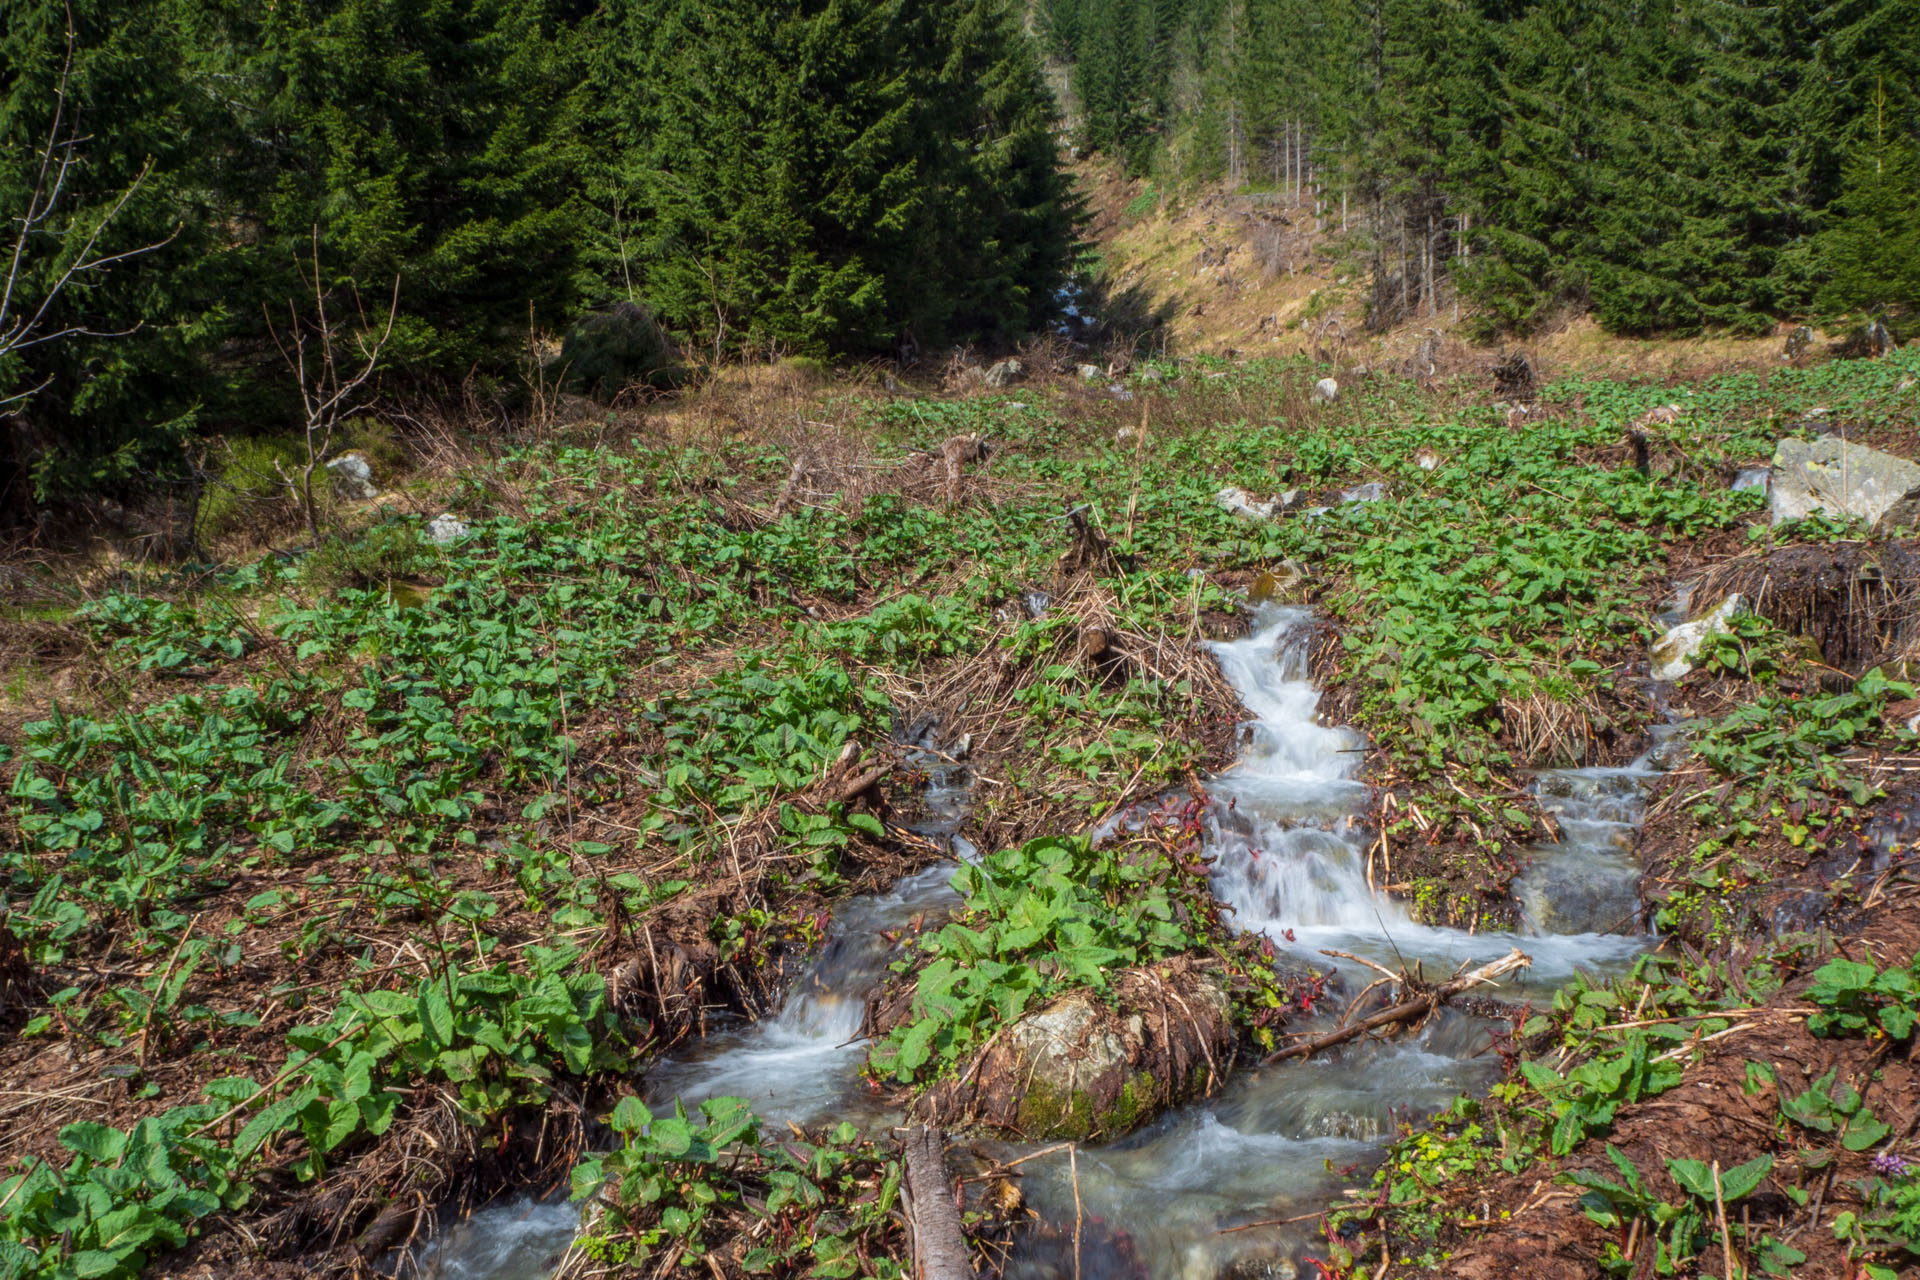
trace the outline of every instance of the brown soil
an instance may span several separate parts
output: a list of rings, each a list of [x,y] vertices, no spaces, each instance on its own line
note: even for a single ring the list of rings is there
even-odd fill
[[[1579,1211],[1579,1188],[1565,1186],[1561,1176],[1582,1170],[1618,1178],[1604,1150],[1609,1143],[1635,1162],[1663,1197],[1678,1200],[1682,1194],[1665,1172],[1665,1160],[1691,1157],[1730,1167],[1763,1154],[1774,1155],[1774,1171],[1740,1211],[1756,1235],[1770,1234],[1810,1255],[1796,1276],[1849,1278],[1854,1273],[1830,1227],[1836,1215],[1864,1204],[1854,1182],[1870,1174],[1868,1155],[1832,1148],[1833,1163],[1816,1172],[1807,1168],[1809,1147],[1786,1136],[1777,1112],[1783,1097],[1799,1093],[1830,1069],[1865,1095],[1868,1105],[1899,1134],[1920,1128],[1920,1070],[1913,1045],[1891,1051],[1887,1041],[1815,1038],[1807,1031],[1802,996],[1811,979],[1802,976],[1701,1051],[1706,1055],[1681,1087],[1622,1109],[1605,1141],[1591,1139],[1566,1160],[1542,1162],[1520,1174],[1457,1188],[1453,1200],[1469,1224],[1457,1227],[1447,1274],[1473,1280],[1501,1280],[1518,1275],[1554,1280],[1599,1276],[1602,1245],[1615,1240]],[[1920,943],[1920,885],[1893,888],[1841,946],[1844,954],[1882,966],[1910,964]],[[1778,1084],[1750,1090],[1748,1063],[1772,1066]],[[1641,1239],[1634,1275],[1651,1274],[1651,1240]],[[1784,1193],[1789,1186],[1810,1192],[1810,1204],[1802,1209]],[[1701,1268],[1721,1274],[1720,1258],[1702,1259]]]
[[[1710,568],[1696,585],[1689,604],[1695,617],[1712,610],[1730,594],[1740,594],[1749,608],[1791,634],[1812,639],[1824,663],[1852,675],[1897,656],[1915,637],[1911,619],[1920,600],[1920,542],[1900,540],[1881,544],[1854,542],[1794,545],[1738,556]]]

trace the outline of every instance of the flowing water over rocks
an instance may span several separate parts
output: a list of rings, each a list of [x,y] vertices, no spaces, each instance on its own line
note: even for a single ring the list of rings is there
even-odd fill
[[[1304,608],[1261,606],[1249,637],[1215,646],[1216,657],[1250,713],[1239,761],[1213,780],[1208,849],[1214,890],[1244,928],[1266,934],[1288,963],[1327,968],[1322,948],[1350,951],[1391,967],[1419,962],[1430,979],[1502,956],[1517,943],[1533,960],[1532,970],[1502,982],[1500,998],[1544,996],[1576,970],[1623,969],[1648,943],[1634,935],[1638,872],[1628,848],[1649,766],[1543,772],[1535,785],[1563,835],[1515,885],[1528,933],[1481,935],[1413,923],[1404,906],[1368,887],[1368,787],[1356,779],[1367,744],[1353,729],[1319,723],[1304,652],[1313,616]],[[1242,1070],[1212,1099],[1176,1109],[1134,1135],[1078,1154],[1078,1201],[1083,1220],[1082,1272],[1203,1280],[1219,1275],[1297,1275],[1313,1245],[1310,1224],[1254,1225],[1312,1212],[1348,1180],[1342,1171],[1368,1164],[1400,1121],[1433,1112],[1459,1093],[1486,1087],[1497,1070],[1484,1021],[1447,1010],[1415,1036],[1353,1044],[1306,1062]],[[871,1126],[890,1119],[859,1082],[861,1002],[884,975],[893,947],[883,932],[956,902],[947,863],[909,877],[888,894],[848,902],[835,914],[830,941],[775,1018],[718,1032],[648,1073],[649,1106],[728,1095],[742,1096],[774,1126],[848,1119]],[[1065,1159],[1049,1156],[1024,1165],[1027,1199],[1046,1219],[1072,1227],[1077,1209]],[[519,1277],[525,1272],[479,1266],[486,1222],[522,1203],[464,1223],[465,1251],[449,1240],[445,1276]],[[1066,1276],[1076,1269],[1055,1238],[1038,1238],[1010,1267],[1017,1277]],[[934,774],[934,812],[957,825],[962,771]],[[1007,1159],[1030,1149],[1013,1144],[982,1144]]]

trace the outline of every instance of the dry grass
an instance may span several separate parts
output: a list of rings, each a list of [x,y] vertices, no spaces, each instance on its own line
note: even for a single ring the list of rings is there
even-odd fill
[[[1920,606],[1920,543],[1901,541],[1880,545],[1858,542],[1799,545],[1737,556],[1710,569],[1695,585],[1691,598],[1694,617],[1711,611],[1730,594],[1741,594],[1748,608],[1791,634],[1813,639],[1827,665],[1854,674],[1874,664],[1911,653],[1920,636],[1915,626],[1916,606]]]

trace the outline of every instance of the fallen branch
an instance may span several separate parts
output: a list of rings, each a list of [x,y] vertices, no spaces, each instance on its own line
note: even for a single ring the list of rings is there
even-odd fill
[[[904,1146],[906,1181],[911,1203],[910,1213],[916,1280],[973,1280],[974,1276],[952,1182],[946,1163],[944,1143],[937,1129],[922,1124],[908,1133]]]
[[[1287,1058],[1304,1057],[1338,1046],[1374,1030],[1424,1018],[1454,996],[1476,986],[1491,983],[1518,969],[1530,966],[1531,959],[1515,947],[1508,955],[1470,972],[1461,974],[1420,995],[1361,1021],[1312,1040],[1278,1050],[1264,1058],[1261,1065],[1268,1065]],[[1411,979],[1403,976],[1403,981],[1411,985]]]

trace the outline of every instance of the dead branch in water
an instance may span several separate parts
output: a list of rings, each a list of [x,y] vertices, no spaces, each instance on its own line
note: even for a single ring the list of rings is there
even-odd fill
[[[1390,1026],[1423,1019],[1453,997],[1473,987],[1490,983],[1518,969],[1531,966],[1531,959],[1515,947],[1508,955],[1472,971],[1459,974],[1438,986],[1368,1018],[1320,1037],[1278,1050],[1264,1059],[1262,1066],[1293,1057],[1305,1057],[1343,1044],[1369,1032]],[[1415,979],[1403,973],[1400,978],[1404,986],[1414,987]]]
[[[904,1145],[905,1180],[910,1199],[909,1215],[916,1280],[973,1280],[974,1276],[953,1185],[945,1159],[945,1147],[938,1129],[922,1124],[908,1133]]]

